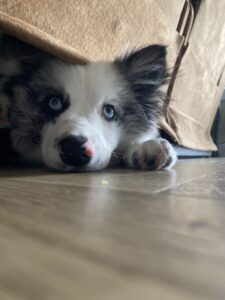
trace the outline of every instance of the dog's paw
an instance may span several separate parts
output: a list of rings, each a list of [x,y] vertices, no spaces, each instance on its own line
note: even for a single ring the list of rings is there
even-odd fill
[[[174,166],[177,160],[177,157],[174,149],[170,143],[167,140],[159,138],[161,139],[155,139],[149,140],[141,144],[133,144],[127,154],[126,159],[127,165],[132,168],[142,169],[147,170],[157,170],[165,168],[170,168]]]

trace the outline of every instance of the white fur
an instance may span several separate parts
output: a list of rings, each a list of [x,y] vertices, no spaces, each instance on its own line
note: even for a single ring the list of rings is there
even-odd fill
[[[120,97],[122,86],[119,77],[111,63],[101,62],[85,66],[70,66],[59,63],[59,64],[53,63],[50,75],[54,77],[55,84],[64,88],[70,96],[70,100],[71,104],[68,110],[67,110],[58,117],[55,123],[50,123],[44,126],[42,134],[42,143],[41,147],[42,155],[45,164],[53,168],[68,171],[74,168],[63,164],[59,155],[58,143],[60,139],[69,135],[82,135],[87,137],[95,146],[95,154],[90,163],[87,165],[86,170],[97,170],[102,169],[108,165],[113,151],[116,151],[127,156],[127,160],[128,166],[133,167],[131,156],[133,152],[138,150],[140,154],[145,150],[146,155],[153,155],[157,156],[161,155],[160,161],[156,168],[158,169],[162,168],[169,158],[172,157],[172,162],[168,167],[174,165],[176,158],[175,152],[169,143],[159,143],[160,140],[154,140],[158,133],[156,129],[144,133],[137,138],[133,137],[127,137],[118,125],[114,122],[108,122],[101,117],[101,108],[104,103],[111,104],[116,107]],[[143,169],[149,168],[142,162],[138,166]]]
[[[177,160],[177,157],[173,147],[167,140],[160,138],[156,139],[151,139],[144,142],[145,143],[133,144],[128,150],[126,154],[126,159],[128,166],[132,168],[147,169],[155,169],[170,168],[174,166]],[[153,162],[150,164],[147,162],[149,161]],[[135,160],[134,158],[135,155]]]
[[[67,92],[70,96],[70,100],[71,104],[68,110],[61,114],[57,119],[55,123],[50,123],[44,126],[42,134],[42,155],[45,163],[53,168],[69,170],[74,168],[69,166],[64,166],[59,156],[58,146],[58,141],[63,137],[70,135],[82,135],[87,137],[95,146],[95,154],[85,170],[98,170],[107,166],[111,157],[112,152],[117,147],[122,135],[121,130],[115,122],[108,122],[101,117],[101,108],[104,103],[111,104],[115,106],[121,91],[121,85],[116,81],[118,80],[113,69],[112,64],[104,62],[83,66],[66,66],[63,64],[53,64],[51,76],[54,75],[57,85],[60,84]]]

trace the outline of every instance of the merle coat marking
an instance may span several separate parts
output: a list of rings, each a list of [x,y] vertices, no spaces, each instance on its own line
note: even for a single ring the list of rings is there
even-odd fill
[[[130,167],[144,169],[155,169],[168,168],[174,165],[176,161],[176,156],[172,146],[165,140],[158,137],[158,126],[164,108],[165,96],[160,89],[168,78],[166,62],[166,48],[161,45],[153,45],[128,53],[112,62],[100,62],[76,65],[66,63],[50,55],[7,35],[2,35],[0,43],[0,101],[7,99],[10,104],[9,112],[10,136],[13,148],[24,159],[33,163],[42,164],[58,170],[71,171],[85,171],[98,170],[106,167],[110,162],[119,160]]]

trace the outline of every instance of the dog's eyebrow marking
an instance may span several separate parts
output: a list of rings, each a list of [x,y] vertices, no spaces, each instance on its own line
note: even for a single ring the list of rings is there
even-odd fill
[[[66,93],[63,90],[55,88],[49,87],[44,87],[41,92],[40,102],[41,100],[41,103],[44,99],[45,101],[45,96],[62,96],[60,97],[66,98],[69,96],[64,94]]]

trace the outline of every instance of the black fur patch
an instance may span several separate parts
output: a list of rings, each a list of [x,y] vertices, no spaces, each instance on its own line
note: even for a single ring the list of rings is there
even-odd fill
[[[115,65],[124,79],[130,91],[130,95],[123,97],[125,116],[126,120],[130,119],[130,131],[145,131],[150,127],[157,127],[161,115],[163,111],[165,96],[160,90],[160,88],[166,81],[168,77],[166,62],[166,47],[161,45],[151,45],[135,52],[131,52],[124,57],[116,60]],[[135,99],[132,103],[131,98]]]
[[[7,166],[11,164],[13,164],[18,160],[19,156],[13,149],[10,137],[10,133],[9,129],[1,128],[0,131],[1,142],[0,153],[0,166]]]

